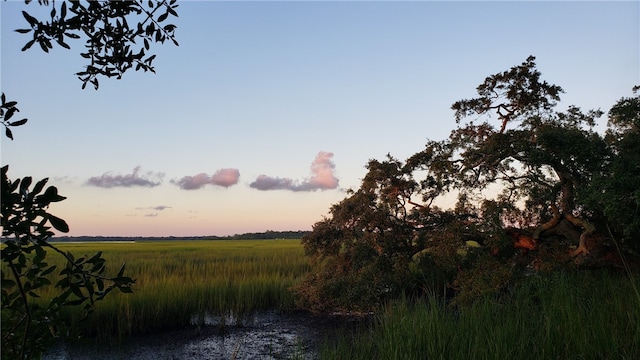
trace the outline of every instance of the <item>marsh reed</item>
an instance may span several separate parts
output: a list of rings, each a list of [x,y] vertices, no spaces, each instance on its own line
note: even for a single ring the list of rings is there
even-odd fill
[[[385,305],[370,328],[362,329],[357,335],[340,337],[341,341],[324,345],[321,355],[322,359],[506,359],[640,359],[640,304],[628,277],[597,272],[562,273],[543,277],[537,276],[531,278],[505,297],[498,299],[491,297],[481,300],[466,308],[451,308],[436,296],[417,299],[404,299]]]
[[[70,251],[77,256],[90,255],[101,249],[108,264],[108,273],[115,275],[122,263],[126,263],[126,274],[136,280],[133,294],[113,293],[99,303],[89,321],[79,324],[87,335],[101,339],[145,334],[177,328],[203,321],[206,316],[238,316],[262,309],[290,309],[295,302],[290,287],[295,284],[309,268],[299,240],[213,240],[185,241],[181,240],[126,243],[61,243],[57,245],[64,251]],[[51,253],[50,263],[58,263],[59,268],[63,267],[62,259]],[[40,295],[45,299],[50,295],[45,292]],[[80,312],[69,315],[77,318]]]

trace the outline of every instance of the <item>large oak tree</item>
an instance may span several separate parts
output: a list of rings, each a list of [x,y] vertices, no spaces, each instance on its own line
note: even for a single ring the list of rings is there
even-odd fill
[[[542,80],[533,56],[504,72],[489,76],[477,88],[477,97],[461,100],[453,104],[457,126],[446,140],[428,142],[424,149],[403,162],[390,156],[383,161],[371,160],[367,166],[368,172],[359,188],[331,208],[330,216],[315,224],[312,233],[302,239],[315,270],[298,288],[302,306],[321,311],[332,309],[366,311],[376,304],[405,292],[444,286],[463,298],[503,289],[527,272],[575,264],[603,264],[601,248],[613,242],[626,244],[627,251],[638,250],[640,231],[638,224],[640,174],[638,97],[621,99],[611,110],[607,137],[595,131],[596,120],[604,114],[598,110],[583,111],[574,105],[557,111],[562,88]],[[457,203],[446,210],[436,206],[445,196],[457,198]]]

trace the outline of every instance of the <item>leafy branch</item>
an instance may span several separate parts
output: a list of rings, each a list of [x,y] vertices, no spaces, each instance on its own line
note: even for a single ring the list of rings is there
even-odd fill
[[[177,0],[141,1],[87,1],[86,4],[80,1],[68,1],[71,5],[67,7],[67,1],[62,1],[58,9],[55,0],[39,0],[40,5],[51,6],[50,19],[40,20],[23,10],[23,16],[31,28],[18,29],[14,31],[24,34],[32,33],[33,38],[24,45],[21,51],[25,51],[37,43],[45,53],[53,48],[53,42],[64,48],[71,49],[66,39],[80,39],[83,34],[86,38],[85,51],[79,54],[89,62],[85,69],[75,74],[83,83],[83,90],[89,82],[97,90],[99,86],[98,76],[121,78],[125,72],[135,66],[135,70],[156,72],[152,64],[156,56],[147,54],[151,42],[163,43],[170,39],[175,45],[179,45],[175,37],[176,26],[172,24],[162,24],[171,16],[177,17]],[[141,15],[145,18],[134,26],[130,26],[129,21],[133,18]],[[142,40],[142,44],[136,46],[136,40]],[[165,10],[159,13],[160,8]]]
[[[31,177],[26,177],[12,181],[7,177],[8,166],[3,166],[2,171],[2,199],[0,224],[2,228],[3,246],[0,257],[3,264],[1,275],[2,281],[1,295],[3,319],[2,328],[3,357],[25,359],[37,356],[56,336],[72,334],[68,321],[61,316],[61,309],[66,306],[83,306],[84,315],[81,321],[93,312],[96,301],[102,300],[107,294],[116,289],[126,293],[131,293],[134,280],[124,275],[124,263],[115,277],[104,276],[106,262],[100,251],[93,255],[76,258],[69,252],[64,252],[48,241],[53,234],[52,228],[62,232],[69,232],[67,222],[47,212],[50,204],[64,200],[55,186],[45,187],[48,179],[42,179],[31,186],[33,182]],[[67,266],[59,272],[60,278],[54,287],[61,289],[61,293],[51,298],[47,304],[40,300],[39,292],[52,283],[47,276],[56,270],[56,265],[50,265],[46,260],[46,248],[51,249],[64,257]],[[61,329],[67,329],[66,333]]]
[[[6,101],[6,97],[3,92],[0,98],[0,122],[5,128],[5,136],[12,140],[13,140],[13,134],[10,128],[11,127],[19,126],[23,125],[27,122],[26,118],[18,120],[13,121],[9,121],[15,113],[19,112],[19,109],[16,107],[17,103],[16,101]]]

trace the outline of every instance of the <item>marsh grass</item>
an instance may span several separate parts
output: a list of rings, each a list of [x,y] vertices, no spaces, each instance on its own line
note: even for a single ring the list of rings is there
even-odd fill
[[[462,308],[453,308],[437,294],[416,300],[406,298],[387,304],[373,322],[324,345],[320,355],[323,359],[640,359],[640,299],[637,294],[639,273],[623,276],[602,271],[587,272],[562,273],[546,276],[532,276],[508,294],[484,299]],[[62,249],[78,256],[102,250],[113,275],[125,261],[127,275],[137,279],[133,294],[114,293],[99,303],[90,321],[79,324],[83,333],[100,341],[114,342],[123,337],[153,333],[183,327],[191,324],[202,325],[212,318],[219,319],[221,328],[228,321],[242,320],[243,316],[262,309],[288,309],[294,307],[294,296],[290,289],[300,281],[309,268],[298,240],[218,240],[212,241],[180,241],[117,243],[72,243],[58,244]],[[50,261],[63,268],[62,259],[51,253]],[[44,302],[53,293],[39,293]],[[70,312],[68,316],[77,318],[81,314]]]
[[[339,343],[325,345],[320,356],[324,359],[582,359],[640,359],[640,307],[628,278],[601,272],[561,274],[545,277],[532,277],[507,297],[485,299],[465,308],[452,309],[434,296],[427,299],[411,300],[405,299],[387,305],[373,325],[354,336],[344,336]]]
[[[76,255],[90,255],[101,249],[108,262],[108,273],[116,273],[122,263],[126,263],[126,274],[136,280],[133,294],[113,293],[99,303],[89,321],[78,325],[83,328],[83,333],[101,340],[111,340],[131,335],[140,335],[183,327],[195,323],[202,324],[207,316],[218,316],[222,319],[228,319],[230,314],[237,319],[253,311],[264,309],[288,309],[294,306],[294,298],[290,289],[309,268],[299,240],[217,240],[213,241],[167,241],[124,243],[60,243],[59,247]],[[51,262],[63,267],[62,259],[51,253]],[[44,300],[53,294],[45,292],[40,294]],[[71,312],[70,317],[77,318],[80,314]]]

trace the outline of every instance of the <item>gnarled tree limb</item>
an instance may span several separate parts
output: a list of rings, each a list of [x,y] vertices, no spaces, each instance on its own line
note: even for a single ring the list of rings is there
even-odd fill
[[[550,208],[552,210],[553,216],[550,220],[538,226],[535,230],[532,237],[536,241],[538,241],[541,235],[544,231],[548,230],[557,226],[560,221],[562,217],[556,205],[551,203]]]

